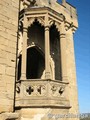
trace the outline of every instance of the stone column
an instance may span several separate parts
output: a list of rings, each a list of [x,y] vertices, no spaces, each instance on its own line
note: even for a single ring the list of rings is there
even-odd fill
[[[21,70],[21,80],[26,80],[26,69],[27,61],[26,63],[27,57],[27,19],[25,15],[24,16],[23,30],[23,39],[22,52],[22,57]]]
[[[62,5],[66,6],[64,5],[66,5],[66,0],[62,0]]]
[[[60,47],[61,59],[60,57],[61,61],[61,67],[62,77],[62,81],[66,81],[67,77],[67,69],[66,62],[67,64],[66,58],[67,60],[66,53],[66,36],[65,31],[64,22],[62,22],[60,28]]]
[[[50,79],[51,75],[50,74],[50,61],[49,63],[50,59],[50,43],[49,39],[50,41],[49,32],[49,26],[48,15],[46,15],[45,18],[45,77],[46,79]]]

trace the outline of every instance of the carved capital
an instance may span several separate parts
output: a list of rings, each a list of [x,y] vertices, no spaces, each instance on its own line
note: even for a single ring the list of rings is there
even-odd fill
[[[49,26],[45,26],[45,31],[49,31]]]
[[[64,34],[63,32],[61,35],[60,33],[60,38],[65,38],[66,36],[65,32]]]
[[[70,23],[66,22],[65,23],[65,30],[67,31],[73,28],[73,22]]]
[[[23,27],[23,32],[26,32],[27,34],[27,27]]]

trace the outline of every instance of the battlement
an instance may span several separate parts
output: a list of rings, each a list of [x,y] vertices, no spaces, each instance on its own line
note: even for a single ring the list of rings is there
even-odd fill
[[[28,4],[22,3],[21,12],[23,8],[24,9],[28,9],[29,11],[29,7],[30,8],[34,9],[32,8],[36,9],[49,8],[50,12],[52,9],[54,13],[55,10],[56,14],[63,14],[65,17],[65,21],[69,24],[73,23],[73,25],[77,30],[78,26],[78,21],[76,8],[67,2],[66,2],[64,6],[62,3],[58,3],[56,0],[52,0],[49,2],[46,0],[42,0],[42,2],[41,2],[37,0],[35,3],[36,4],[30,5],[30,1]]]

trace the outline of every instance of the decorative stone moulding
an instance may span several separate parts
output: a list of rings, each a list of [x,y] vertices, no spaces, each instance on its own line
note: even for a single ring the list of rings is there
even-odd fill
[[[71,29],[74,34],[77,29],[77,27],[75,27],[73,22],[69,23],[66,21],[65,22],[65,30],[67,31]]]
[[[31,80],[22,80],[16,84],[17,91],[16,96],[17,94],[16,99],[16,107],[32,107],[30,106],[35,107],[39,106],[48,107],[54,107],[54,106],[66,108],[66,107],[68,108],[70,107],[69,102],[65,97],[65,89],[68,84],[68,83],[60,81],[45,79],[36,79]]]
[[[41,23],[41,25],[43,25],[44,27],[45,23],[45,17],[48,13],[48,18],[50,25],[50,27],[53,23],[57,24],[61,24],[60,23],[65,20],[65,16],[62,14],[58,13],[50,8],[46,7],[40,7],[42,8],[34,7],[36,8],[31,7],[31,8],[24,9],[21,11],[20,12],[20,20],[22,20],[23,22],[24,13],[27,18],[28,22],[29,25],[34,24],[32,23],[36,20],[35,19],[37,19],[37,21]]]
[[[42,25],[40,26],[45,26],[44,18],[42,17],[31,17],[33,18],[28,18],[28,25],[29,27],[36,21],[40,23]]]

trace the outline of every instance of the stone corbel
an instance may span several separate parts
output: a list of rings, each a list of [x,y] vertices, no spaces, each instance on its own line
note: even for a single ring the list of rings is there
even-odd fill
[[[66,22],[65,23],[65,30],[67,31],[71,30],[73,34],[74,32],[75,34],[75,32],[77,29],[78,28],[74,26],[73,22],[70,23]]]
[[[73,26],[72,30],[73,34],[74,34],[77,29],[77,28]]]
[[[31,3],[27,0],[22,0],[24,8],[27,8],[30,4]]]
[[[49,19],[49,27],[51,27],[54,23],[55,25],[55,21],[50,18]]]

